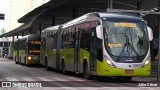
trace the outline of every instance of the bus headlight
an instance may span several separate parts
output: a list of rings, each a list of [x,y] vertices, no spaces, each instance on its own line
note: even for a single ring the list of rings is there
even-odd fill
[[[115,68],[115,66],[110,60],[106,60],[107,64],[110,66]]]
[[[33,58],[30,56],[28,56],[28,60],[31,60]]]
[[[148,65],[149,64],[149,60],[145,61],[145,64],[143,65]]]
[[[144,61],[144,63],[142,67],[145,67],[149,64],[150,60],[149,58],[148,60]]]

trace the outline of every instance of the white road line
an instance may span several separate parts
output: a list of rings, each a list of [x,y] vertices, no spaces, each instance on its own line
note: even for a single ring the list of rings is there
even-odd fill
[[[9,81],[19,81],[17,78],[13,77],[6,77],[6,80]]]
[[[72,77],[68,77],[66,78],[70,80],[68,81],[92,81],[90,80],[83,79]]]
[[[35,77],[38,79],[42,81],[52,81],[54,80],[44,77]]]
[[[70,81],[70,80],[57,77],[52,77],[52,79],[51,77],[52,81]]]
[[[21,77],[26,81],[36,81],[30,77]]]

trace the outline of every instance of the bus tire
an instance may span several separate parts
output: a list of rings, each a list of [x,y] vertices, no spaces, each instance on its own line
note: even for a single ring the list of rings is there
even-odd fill
[[[19,63],[15,61],[15,64],[17,64]]]
[[[48,61],[46,56],[45,59],[45,67],[48,72],[50,69],[49,65],[48,67]]]
[[[83,71],[84,77],[83,75],[84,78],[89,80],[91,76],[89,72],[89,69],[88,64],[85,60],[83,67]]]
[[[65,76],[66,73],[64,60],[63,59],[61,64],[62,68],[62,74],[64,74]]]
[[[132,76],[127,76],[123,78],[125,79],[124,80],[130,81],[131,79],[132,81]]]
[[[15,64],[19,64],[18,63],[16,56],[15,57]]]

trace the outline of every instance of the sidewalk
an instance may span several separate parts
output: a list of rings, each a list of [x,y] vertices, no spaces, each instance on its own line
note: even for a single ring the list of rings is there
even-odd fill
[[[0,57],[0,61],[1,61],[4,60],[2,61],[7,60],[13,60],[11,59]]]

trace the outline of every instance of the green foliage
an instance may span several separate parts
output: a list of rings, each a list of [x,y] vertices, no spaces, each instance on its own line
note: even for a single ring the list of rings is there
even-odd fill
[[[5,33],[7,31],[3,28],[0,28],[0,35]]]

